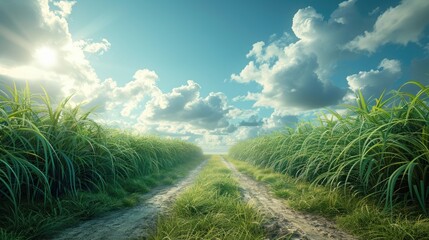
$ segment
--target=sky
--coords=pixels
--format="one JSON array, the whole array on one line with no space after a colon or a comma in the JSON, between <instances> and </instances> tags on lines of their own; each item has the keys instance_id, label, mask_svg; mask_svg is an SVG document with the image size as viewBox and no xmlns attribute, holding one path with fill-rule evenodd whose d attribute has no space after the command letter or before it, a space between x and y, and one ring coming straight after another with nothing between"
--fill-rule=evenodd
<instances>
[{"instance_id":1,"label":"sky","mask_svg":"<svg viewBox=\"0 0 429 240\"><path fill-rule=\"evenodd\" d=\"M242 140L295 126L299 122L313 119L326 109L334 109L340 113L345 113L344 104L352 104L355 100L355 93L360 90L367 98L375 98L385 91L396 89L409 80L416 80L429 85L429 0L378 1L360 0L336 1L236 0L201 1L193 0L170 1L164 0L121 1L92 0L78 1L49 0L0 0L0 90L14 83L21 86L28 83L36 94L44 87L54 102L73 94L72 104L84 102L87 108L98 106L92 117L101 124L142 134L153 134L165 137L178 138L196 143L207 153L226 152L231 145Z\"/></svg>"}]
</instances>

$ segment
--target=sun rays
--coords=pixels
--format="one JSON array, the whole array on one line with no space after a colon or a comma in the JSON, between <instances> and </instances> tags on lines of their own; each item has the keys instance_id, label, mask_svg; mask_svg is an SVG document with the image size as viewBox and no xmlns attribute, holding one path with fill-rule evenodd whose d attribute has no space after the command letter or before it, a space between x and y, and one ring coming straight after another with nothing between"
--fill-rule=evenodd
<instances>
[{"instance_id":1,"label":"sun rays","mask_svg":"<svg viewBox=\"0 0 429 240\"><path fill-rule=\"evenodd\" d=\"M39 64L45 67L52 67L56 65L57 63L57 53L54 49L45 46L45 47L38 48L35 52L34 57Z\"/></svg>"}]
</instances>

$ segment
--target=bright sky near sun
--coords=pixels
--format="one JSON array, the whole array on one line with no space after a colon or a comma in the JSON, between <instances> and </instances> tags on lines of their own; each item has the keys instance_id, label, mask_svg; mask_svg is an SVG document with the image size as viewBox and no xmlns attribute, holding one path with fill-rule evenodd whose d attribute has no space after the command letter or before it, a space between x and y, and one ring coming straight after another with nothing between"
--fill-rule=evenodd
<instances>
[{"instance_id":1,"label":"bright sky near sun","mask_svg":"<svg viewBox=\"0 0 429 240\"><path fill-rule=\"evenodd\" d=\"M184 139L198 144L207 152L224 152L237 141L293 126L300 121L314 118L322 109L331 108L344 113L341 104L353 103L355 91L360 90L368 97L377 97L384 90L396 89L410 78L429 85L429 0L405 0L379 1L359 0L337 1L236 0L201 1L193 0L170 1L162 0L122 1L90 0L80 1L32 0L25 1L1 0L0 6L0 90L13 82L22 85L28 82L35 92L41 92L40 87L44 87L55 101L74 93L73 102L86 102L88 107L99 106L93 118L104 124L137 132Z\"/></svg>"}]
</instances>

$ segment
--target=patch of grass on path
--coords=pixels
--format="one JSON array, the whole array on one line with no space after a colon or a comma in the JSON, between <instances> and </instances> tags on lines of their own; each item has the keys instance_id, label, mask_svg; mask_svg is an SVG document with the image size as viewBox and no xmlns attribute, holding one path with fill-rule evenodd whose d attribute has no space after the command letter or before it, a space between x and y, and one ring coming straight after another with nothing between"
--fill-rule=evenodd
<instances>
[{"instance_id":1,"label":"patch of grass on path","mask_svg":"<svg viewBox=\"0 0 429 240\"><path fill-rule=\"evenodd\" d=\"M236 160L230 157L226 157L230 162L234 164L239 171L251 177L268 185L274 195L285 200L285 204L297 210L323 216L335 221L339 227L353 234L361 239L429 239L429 219L415 213L407 213L407 209L399 208L393 213L385 212L368 198L361 198L345 192L331 190L326 187L312 185L303 181L298 181L284 174L278 173L270 169L258 167L245 162Z\"/></svg>"},{"instance_id":2,"label":"patch of grass on path","mask_svg":"<svg viewBox=\"0 0 429 240\"><path fill-rule=\"evenodd\" d=\"M150 239L233 239L237 240L242 239L247 239L251 240L264 239L264 231L262 225L262 217L250 206L242 201L241 195L238 183L233 177L231 172L220 160L220 156L213 156L197 178L194 184L180 195L174 204L170 212L159 219L156 230Z\"/></svg>"}]
</instances>

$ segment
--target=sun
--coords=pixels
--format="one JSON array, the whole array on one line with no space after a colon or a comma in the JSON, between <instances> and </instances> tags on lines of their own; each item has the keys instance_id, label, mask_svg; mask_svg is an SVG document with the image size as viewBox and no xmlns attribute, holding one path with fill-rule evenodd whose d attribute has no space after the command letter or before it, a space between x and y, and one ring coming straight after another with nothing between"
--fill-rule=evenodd
<instances>
[{"instance_id":1,"label":"sun","mask_svg":"<svg viewBox=\"0 0 429 240\"><path fill-rule=\"evenodd\" d=\"M56 51L51 48L47 47L42 47L38 49L37 49L34 56L37 61L42 65L46 67L50 67L54 66L57 62L57 56Z\"/></svg>"}]
</instances>

